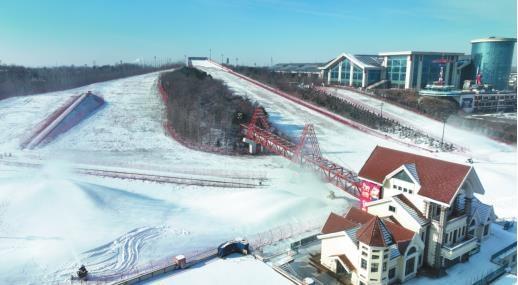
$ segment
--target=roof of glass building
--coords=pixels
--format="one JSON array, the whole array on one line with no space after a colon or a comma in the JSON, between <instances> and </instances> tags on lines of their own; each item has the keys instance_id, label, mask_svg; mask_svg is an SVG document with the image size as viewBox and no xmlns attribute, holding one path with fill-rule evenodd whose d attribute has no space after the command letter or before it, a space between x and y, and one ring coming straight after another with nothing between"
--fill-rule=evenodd
<instances>
[{"instance_id":1,"label":"roof of glass building","mask_svg":"<svg viewBox=\"0 0 518 285\"><path fill-rule=\"evenodd\" d=\"M379 56L375 55L354 55L347 53L342 53L332 60L323 65L318 69L326 69L332 66L346 58L352 62L355 65L361 68L381 68L382 60Z\"/></svg>"},{"instance_id":2,"label":"roof of glass building","mask_svg":"<svg viewBox=\"0 0 518 285\"><path fill-rule=\"evenodd\" d=\"M512 38L496 37L487 37L489 38L484 38L472 40L471 43L489 42L516 42L516 38Z\"/></svg>"},{"instance_id":3,"label":"roof of glass building","mask_svg":"<svg viewBox=\"0 0 518 285\"><path fill-rule=\"evenodd\" d=\"M314 73L319 72L318 67L322 65L322 63L278 63L280 64L275 64L272 68L273 70L283 72L299 72Z\"/></svg>"}]
</instances>

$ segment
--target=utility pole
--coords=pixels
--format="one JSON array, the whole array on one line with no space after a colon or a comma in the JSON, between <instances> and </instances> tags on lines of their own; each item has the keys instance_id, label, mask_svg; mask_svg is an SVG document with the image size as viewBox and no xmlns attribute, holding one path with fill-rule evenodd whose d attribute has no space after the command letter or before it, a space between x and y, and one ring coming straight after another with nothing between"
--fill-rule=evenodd
<instances>
[{"instance_id":1,"label":"utility pole","mask_svg":"<svg viewBox=\"0 0 518 285\"><path fill-rule=\"evenodd\" d=\"M221 64L224 64L224 54L221 54Z\"/></svg>"},{"instance_id":2,"label":"utility pole","mask_svg":"<svg viewBox=\"0 0 518 285\"><path fill-rule=\"evenodd\" d=\"M442 136L441 139L441 150L443 149L444 137L445 129L446 119L444 119L443 122Z\"/></svg>"},{"instance_id":3,"label":"utility pole","mask_svg":"<svg viewBox=\"0 0 518 285\"><path fill-rule=\"evenodd\" d=\"M237 56L235 60L236 62L236 68L238 65L238 60Z\"/></svg>"},{"instance_id":4,"label":"utility pole","mask_svg":"<svg viewBox=\"0 0 518 285\"><path fill-rule=\"evenodd\" d=\"M212 52L210 47L209 52L209 58L211 61L211 54Z\"/></svg>"}]
</instances>

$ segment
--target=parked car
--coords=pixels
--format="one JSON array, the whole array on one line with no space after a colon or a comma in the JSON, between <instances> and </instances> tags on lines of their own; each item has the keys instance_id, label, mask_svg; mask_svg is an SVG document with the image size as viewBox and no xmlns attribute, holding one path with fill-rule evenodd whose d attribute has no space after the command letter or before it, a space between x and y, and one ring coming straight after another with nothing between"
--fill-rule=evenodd
<instances>
[{"instance_id":1,"label":"parked car","mask_svg":"<svg viewBox=\"0 0 518 285\"><path fill-rule=\"evenodd\" d=\"M236 238L235 240L225 242L219 246L218 247L218 257L222 258L230 254L235 253L240 253L246 256L249 252L249 245L248 241L245 240L240 238Z\"/></svg>"}]
</instances>

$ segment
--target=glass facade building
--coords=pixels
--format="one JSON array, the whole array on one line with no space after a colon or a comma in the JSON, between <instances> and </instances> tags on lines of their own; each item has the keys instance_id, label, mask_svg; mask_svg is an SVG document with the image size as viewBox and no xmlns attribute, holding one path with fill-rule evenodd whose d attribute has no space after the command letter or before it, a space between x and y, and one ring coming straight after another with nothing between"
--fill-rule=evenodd
<instances>
[{"instance_id":1,"label":"glass facade building","mask_svg":"<svg viewBox=\"0 0 518 285\"><path fill-rule=\"evenodd\" d=\"M493 38L480 39L471 41L472 45L471 53L473 65L472 78L476 78L477 70L482 74L482 83L487 84L491 84L496 89L500 90L507 89L508 85L509 76L511 69L514 50L516 39L514 38Z\"/></svg>"},{"instance_id":2,"label":"glass facade building","mask_svg":"<svg viewBox=\"0 0 518 285\"><path fill-rule=\"evenodd\" d=\"M463 53L404 51L402 52L391 52L381 53L377 55L355 55L343 53L327 63L325 66L319 67L323 79L329 84L335 84L366 88L375 88L379 86L392 88L421 89L439 79L442 67L444 84L449 85L459 85L460 79L460 68L458 64L459 58L463 56Z\"/></svg>"},{"instance_id":3,"label":"glass facade building","mask_svg":"<svg viewBox=\"0 0 518 285\"><path fill-rule=\"evenodd\" d=\"M386 73L387 73L386 77L390 82L392 87L401 88L405 88L406 75L407 63L407 56L392 56L387 58L387 62Z\"/></svg>"}]
</instances>

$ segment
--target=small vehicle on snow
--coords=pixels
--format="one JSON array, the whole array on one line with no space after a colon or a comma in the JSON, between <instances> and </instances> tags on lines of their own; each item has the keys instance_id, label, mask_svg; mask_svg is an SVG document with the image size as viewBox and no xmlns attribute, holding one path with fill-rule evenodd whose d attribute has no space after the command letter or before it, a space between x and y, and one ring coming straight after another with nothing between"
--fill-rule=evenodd
<instances>
[{"instance_id":1,"label":"small vehicle on snow","mask_svg":"<svg viewBox=\"0 0 518 285\"><path fill-rule=\"evenodd\" d=\"M218 247L218 257L223 258L230 254L235 253L240 253L244 255L246 255L250 252L249 249L249 245L248 241L245 240L240 238L236 238L235 240L229 241L224 243L219 246Z\"/></svg>"},{"instance_id":2,"label":"small vehicle on snow","mask_svg":"<svg viewBox=\"0 0 518 285\"><path fill-rule=\"evenodd\" d=\"M76 276L72 276L71 280L79 280L86 281L88 276L88 272L85 266L84 265L80 265L82 266L78 269Z\"/></svg>"}]
</instances>

